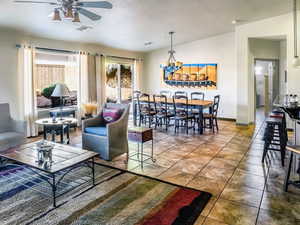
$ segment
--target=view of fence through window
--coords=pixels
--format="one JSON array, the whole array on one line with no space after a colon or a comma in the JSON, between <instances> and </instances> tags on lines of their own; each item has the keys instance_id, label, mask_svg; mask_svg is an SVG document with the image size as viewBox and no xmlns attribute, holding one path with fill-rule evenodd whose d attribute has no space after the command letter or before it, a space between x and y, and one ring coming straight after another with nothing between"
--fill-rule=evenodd
<instances>
[{"instance_id":1,"label":"view of fence through window","mask_svg":"<svg viewBox=\"0 0 300 225\"><path fill-rule=\"evenodd\" d=\"M78 81L76 77L78 67L76 63L76 59L74 55L63 54L43 52L36 53L36 63L35 84L37 100L37 108L49 108L58 107L60 104L59 98L51 96L56 84L61 83L65 84L68 88L70 92L70 96L67 96L64 100L64 104L69 106L72 105L77 105Z\"/></svg>"},{"instance_id":2,"label":"view of fence through window","mask_svg":"<svg viewBox=\"0 0 300 225\"><path fill-rule=\"evenodd\" d=\"M123 64L119 64L109 63L108 65L107 63L106 76L106 92L107 102L118 102L127 103L131 101L132 97L132 65Z\"/></svg>"}]
</instances>

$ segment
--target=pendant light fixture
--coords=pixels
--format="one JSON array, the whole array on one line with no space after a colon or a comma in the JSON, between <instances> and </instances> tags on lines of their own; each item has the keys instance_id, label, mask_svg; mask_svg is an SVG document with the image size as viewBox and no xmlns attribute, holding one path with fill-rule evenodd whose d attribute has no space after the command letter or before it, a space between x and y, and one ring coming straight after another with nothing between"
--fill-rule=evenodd
<instances>
[{"instance_id":1,"label":"pendant light fixture","mask_svg":"<svg viewBox=\"0 0 300 225\"><path fill-rule=\"evenodd\" d=\"M294 8L293 12L294 28L294 55L293 66L296 68L300 68L300 59L298 55L298 30L297 26L298 22L297 13L297 0L294 0Z\"/></svg>"},{"instance_id":2,"label":"pendant light fixture","mask_svg":"<svg viewBox=\"0 0 300 225\"><path fill-rule=\"evenodd\" d=\"M170 49L168 52L169 56L168 60L165 66L163 66L163 70L164 69L166 73L172 73L172 74L181 68L183 63L178 61L176 61L175 57L175 53L176 53L174 49L173 48L173 36L175 32L173 31L171 31L169 32L171 44Z\"/></svg>"}]
</instances>

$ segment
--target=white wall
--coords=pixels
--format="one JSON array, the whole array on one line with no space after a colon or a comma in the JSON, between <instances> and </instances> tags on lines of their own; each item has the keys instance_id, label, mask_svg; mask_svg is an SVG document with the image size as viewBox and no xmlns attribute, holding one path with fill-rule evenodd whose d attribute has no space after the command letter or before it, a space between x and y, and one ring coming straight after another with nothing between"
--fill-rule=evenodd
<instances>
[{"instance_id":1,"label":"white wall","mask_svg":"<svg viewBox=\"0 0 300 225\"><path fill-rule=\"evenodd\" d=\"M285 73L285 72L287 69L287 43L285 39L284 41L280 41L280 66L279 64L280 74L279 78L280 82L279 81L280 86L279 87L280 95L285 95L286 93Z\"/></svg>"},{"instance_id":2,"label":"white wall","mask_svg":"<svg viewBox=\"0 0 300 225\"><path fill-rule=\"evenodd\" d=\"M279 59L280 57L280 41L278 40L257 39L256 39L249 39L249 48L250 54L254 57L252 58L267 59Z\"/></svg>"},{"instance_id":3,"label":"white wall","mask_svg":"<svg viewBox=\"0 0 300 225\"><path fill-rule=\"evenodd\" d=\"M89 52L93 54L97 53L107 55L113 55L118 56L138 58L142 57L142 55L138 53L126 51L110 48L103 46L94 44L90 44L71 42L60 41L48 39L29 36L21 32L3 28L0 28L0 96L0 103L10 103L12 116L17 118L18 112L17 89L17 51L16 44L27 44L32 46L50 48L69 50L81 51L85 51Z\"/></svg>"},{"instance_id":4,"label":"white wall","mask_svg":"<svg viewBox=\"0 0 300 225\"><path fill-rule=\"evenodd\" d=\"M237 101L237 122L243 124L249 124L250 122L254 122L254 84L254 80L252 75L251 60L251 55L249 47L249 38L273 37L276 36L286 37L286 48L287 50L286 55L287 59L288 83L288 93L300 93L299 83L300 81L299 70L292 67L293 53L293 19L292 14L287 14L239 26L236 29L236 38L237 72L238 76L237 77L238 94Z\"/></svg>"},{"instance_id":5,"label":"white wall","mask_svg":"<svg viewBox=\"0 0 300 225\"><path fill-rule=\"evenodd\" d=\"M178 88L178 90L184 90L189 93L195 91L201 91L205 92L205 99L213 99L213 96L220 94L221 98L219 116L226 118L236 118L236 110L237 88L236 84L237 78L236 74L235 35L234 33L227 33L225 34L181 45L175 46L176 54L176 59L185 63L191 64L194 63L217 63L218 65L217 90L209 90L193 88ZM160 64L165 63L168 58L168 48L157 50L144 55L144 75L142 83L142 90L151 94L158 93L162 90L168 90L175 91L177 88L170 87L165 85L162 80L162 69L160 68Z\"/></svg>"},{"instance_id":6,"label":"white wall","mask_svg":"<svg viewBox=\"0 0 300 225\"><path fill-rule=\"evenodd\" d=\"M256 39L249 39L249 63L251 74L250 76L255 76L255 59L281 60L280 59L280 40L276 40ZM265 64L266 71L263 71L263 74L259 74L262 76L256 76L257 81L256 83L257 85L260 78L261 80L260 84L263 85L262 87L256 87L257 91L263 93L257 93L260 94L260 102L264 102L264 79L264 75L269 75L268 64L267 62L267 67ZM273 82L278 83L279 81L279 74L275 74L278 76L274 77L269 77L269 81L271 82L270 87L274 88L275 93L278 93L278 86L274 86L272 83L274 78L277 79ZM253 90L255 104L256 106L256 98L255 87L253 86L254 92ZM253 115L253 120L254 120L256 111L254 107L252 110L251 108Z\"/></svg>"}]
</instances>

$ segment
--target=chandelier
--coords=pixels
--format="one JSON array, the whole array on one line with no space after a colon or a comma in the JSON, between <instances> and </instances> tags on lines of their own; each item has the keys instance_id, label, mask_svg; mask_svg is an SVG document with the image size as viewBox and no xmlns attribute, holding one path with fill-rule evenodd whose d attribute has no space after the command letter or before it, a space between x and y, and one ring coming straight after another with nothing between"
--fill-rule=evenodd
<instances>
[{"instance_id":1,"label":"chandelier","mask_svg":"<svg viewBox=\"0 0 300 225\"><path fill-rule=\"evenodd\" d=\"M164 71L168 74L172 74L181 68L183 63L178 61L176 61L175 57L175 53L176 53L174 49L173 48L173 36L175 32L174 31L170 31L172 32L169 32L171 43L171 47L169 51L168 50L169 57L167 62L166 65L163 66Z\"/></svg>"}]
</instances>

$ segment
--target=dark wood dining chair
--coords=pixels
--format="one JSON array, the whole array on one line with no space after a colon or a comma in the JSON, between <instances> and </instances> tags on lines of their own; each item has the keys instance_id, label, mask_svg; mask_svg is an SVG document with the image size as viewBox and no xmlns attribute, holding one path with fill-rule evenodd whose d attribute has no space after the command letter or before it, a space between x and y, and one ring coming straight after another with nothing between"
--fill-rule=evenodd
<instances>
[{"instance_id":1,"label":"dark wood dining chair","mask_svg":"<svg viewBox=\"0 0 300 225\"><path fill-rule=\"evenodd\" d=\"M156 114L155 115L155 128L156 130L157 126L161 126L165 125L166 132L167 130L168 132L168 128L170 125L170 121L173 116L175 115L172 109L171 111L168 106L167 97L164 95L154 95L153 98L154 98L155 110Z\"/></svg>"},{"instance_id":2,"label":"dark wood dining chair","mask_svg":"<svg viewBox=\"0 0 300 225\"><path fill-rule=\"evenodd\" d=\"M163 95L167 97L167 98L171 98L172 96L172 92L170 91L162 90L161 92L160 90L160 95Z\"/></svg>"},{"instance_id":3,"label":"dark wood dining chair","mask_svg":"<svg viewBox=\"0 0 300 225\"><path fill-rule=\"evenodd\" d=\"M189 112L188 98L185 96L182 95L176 96L177 95L173 96L173 106L175 115L174 116L175 134L180 127L184 127L186 130L187 135L190 128L193 128L195 132L195 118L193 114ZM189 122L190 122L194 125L190 127L189 127Z\"/></svg>"},{"instance_id":4,"label":"dark wood dining chair","mask_svg":"<svg viewBox=\"0 0 300 225\"><path fill-rule=\"evenodd\" d=\"M205 94L202 92L192 92L191 95L191 100L204 100ZM199 114L199 109L196 107L192 107L192 113L195 114Z\"/></svg>"},{"instance_id":5,"label":"dark wood dining chair","mask_svg":"<svg viewBox=\"0 0 300 225\"><path fill-rule=\"evenodd\" d=\"M183 91L176 91L174 94L174 96L183 96L187 97L188 96L187 92Z\"/></svg>"},{"instance_id":6,"label":"dark wood dining chair","mask_svg":"<svg viewBox=\"0 0 300 225\"><path fill-rule=\"evenodd\" d=\"M133 92L133 99L137 100L137 98L140 94L141 96L141 91L137 90L136 90L134 91Z\"/></svg>"},{"instance_id":7,"label":"dark wood dining chair","mask_svg":"<svg viewBox=\"0 0 300 225\"><path fill-rule=\"evenodd\" d=\"M200 110L199 107L193 106L191 108L191 111L195 117L195 121L198 125L198 130L199 132L201 127L202 129L203 125L203 114L202 116L203 110ZM191 100L204 100L205 94L202 92L192 92L191 95Z\"/></svg>"},{"instance_id":8,"label":"dark wood dining chair","mask_svg":"<svg viewBox=\"0 0 300 225\"><path fill-rule=\"evenodd\" d=\"M202 92L192 92L191 95L191 100L204 100L205 96L206 95Z\"/></svg>"},{"instance_id":9,"label":"dark wood dining chair","mask_svg":"<svg viewBox=\"0 0 300 225\"><path fill-rule=\"evenodd\" d=\"M137 95L138 108L139 114L139 125L140 127L143 122L146 126L147 125L147 121L148 119L149 126L150 128L153 123L153 120L156 113L152 103L151 103L150 99L150 95L145 93L141 93L140 95Z\"/></svg>"},{"instance_id":10,"label":"dark wood dining chair","mask_svg":"<svg viewBox=\"0 0 300 225\"><path fill-rule=\"evenodd\" d=\"M215 133L215 126L218 132L218 129L219 131L217 115L218 113L220 99L220 95L218 95L214 97L214 102L212 107L211 108L210 113L205 113L203 114L204 122L204 128L212 129L213 133ZM207 126L207 121L209 122Z\"/></svg>"}]
</instances>

